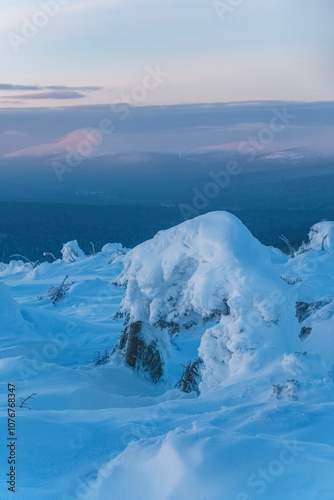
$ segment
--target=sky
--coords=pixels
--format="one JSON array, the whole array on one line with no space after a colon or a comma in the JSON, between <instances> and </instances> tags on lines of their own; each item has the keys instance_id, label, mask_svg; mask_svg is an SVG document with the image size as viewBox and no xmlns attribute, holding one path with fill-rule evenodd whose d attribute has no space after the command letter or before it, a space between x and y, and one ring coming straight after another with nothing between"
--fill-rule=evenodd
<instances>
[{"instance_id":1,"label":"sky","mask_svg":"<svg viewBox=\"0 0 334 500\"><path fill-rule=\"evenodd\" d=\"M50 108L3 109L1 113L0 128L0 160L30 159L34 157L46 156L66 158L68 154L79 156L83 160L88 157L152 153L186 156L193 153L204 155L227 154L244 158L249 156L254 164L254 151L257 157L279 152L285 158L315 157L334 158L334 102L300 103L296 102L262 101L244 103L192 104L165 106L130 106L122 104L112 107L108 105L96 105ZM133 163L136 157L132 156Z\"/></svg>"},{"instance_id":2,"label":"sky","mask_svg":"<svg viewBox=\"0 0 334 500\"><path fill-rule=\"evenodd\" d=\"M137 106L265 100L304 101L334 101L333 72L334 31L332 27L334 10L333 0L196 0L14 0L10 2L0 0L1 15L0 24L0 108L27 108L109 104L117 102L128 102Z\"/></svg>"}]
</instances>

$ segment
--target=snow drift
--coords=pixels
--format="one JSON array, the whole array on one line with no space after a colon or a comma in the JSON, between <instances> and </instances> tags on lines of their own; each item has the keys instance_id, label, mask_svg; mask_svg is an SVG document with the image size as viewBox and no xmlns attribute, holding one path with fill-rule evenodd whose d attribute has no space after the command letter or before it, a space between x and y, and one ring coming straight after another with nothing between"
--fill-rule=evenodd
<instances>
[{"instance_id":1,"label":"snow drift","mask_svg":"<svg viewBox=\"0 0 334 500\"><path fill-rule=\"evenodd\" d=\"M8 333L8 329L13 329L18 327L22 327L23 322L20 311L19 305L12 297L10 293L10 289L4 284L0 282L0 316L1 320L0 325L0 331L3 335Z\"/></svg>"}]
</instances>

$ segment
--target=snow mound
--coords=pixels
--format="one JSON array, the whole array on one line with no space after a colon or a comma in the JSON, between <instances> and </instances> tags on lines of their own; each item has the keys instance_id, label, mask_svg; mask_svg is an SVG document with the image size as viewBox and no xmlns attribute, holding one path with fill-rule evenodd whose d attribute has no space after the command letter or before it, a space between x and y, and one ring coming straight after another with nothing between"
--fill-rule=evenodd
<instances>
[{"instance_id":1,"label":"snow mound","mask_svg":"<svg viewBox=\"0 0 334 500\"><path fill-rule=\"evenodd\" d=\"M324 221L316 224L311 227L309 235L310 242L309 243L309 248L311 249L320 250L324 251L325 250L332 252L334 251L334 222Z\"/></svg>"},{"instance_id":2,"label":"snow mound","mask_svg":"<svg viewBox=\"0 0 334 500\"><path fill-rule=\"evenodd\" d=\"M0 277L4 278L7 276L14 275L14 274L18 275L22 273L22 274L26 274L26 273L31 271L31 264L26 262L24 262L21 260L12 260L7 264L0 262Z\"/></svg>"},{"instance_id":3,"label":"snow mound","mask_svg":"<svg viewBox=\"0 0 334 500\"><path fill-rule=\"evenodd\" d=\"M10 329L12 331L15 327L23 322L18 303L14 300L10 294L9 288L4 284L0 282L0 316L1 320L0 325L0 331L2 330L7 336Z\"/></svg>"},{"instance_id":4,"label":"snow mound","mask_svg":"<svg viewBox=\"0 0 334 500\"><path fill-rule=\"evenodd\" d=\"M66 262L74 262L79 258L85 257L84 253L80 248L76 239L65 244L64 244L62 249L61 252L62 256L62 260Z\"/></svg>"},{"instance_id":5,"label":"snow mound","mask_svg":"<svg viewBox=\"0 0 334 500\"><path fill-rule=\"evenodd\" d=\"M123 250L122 244L118 243L114 243L112 244L110 243L103 246L101 252L103 254L109 255L113 255L117 253L120 254L124 253L124 248Z\"/></svg>"},{"instance_id":6,"label":"snow mound","mask_svg":"<svg viewBox=\"0 0 334 500\"><path fill-rule=\"evenodd\" d=\"M292 290L280 277L272 262L272 251L260 243L236 217L226 212L213 212L185 222L168 230L159 232L153 239L138 246L127 254L124 260L124 270L118 278L116 283L126 286L126 292L122 302L121 312L127 319L127 324L141 321L143 333L147 330L145 325L161 330L159 337L162 341L155 340L158 349L166 356L166 345L170 336L213 321L218 323L205 331L199 351L205 365L203 377L208 387L215 385L235 371L245 371L248 364L253 371L277 356L281 358L285 352L296 350L300 347L298 322L296 317ZM266 355L259 355L257 351L266 351Z\"/></svg>"}]
</instances>

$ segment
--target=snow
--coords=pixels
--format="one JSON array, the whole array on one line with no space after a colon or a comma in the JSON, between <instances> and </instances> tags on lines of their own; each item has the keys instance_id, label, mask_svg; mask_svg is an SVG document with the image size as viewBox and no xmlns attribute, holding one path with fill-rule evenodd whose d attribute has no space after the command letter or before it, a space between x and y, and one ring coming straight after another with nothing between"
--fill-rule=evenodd
<instances>
[{"instance_id":1,"label":"snow","mask_svg":"<svg viewBox=\"0 0 334 500\"><path fill-rule=\"evenodd\" d=\"M11 296L9 287L0 282L0 309L1 323L0 327L4 332L6 327L7 328L21 322L22 320L20 313L19 305L17 303Z\"/></svg>"},{"instance_id":2,"label":"snow","mask_svg":"<svg viewBox=\"0 0 334 500\"><path fill-rule=\"evenodd\" d=\"M128 253L124 260L125 269L118 280L119 284L127 286L121 311L130 316L130 321L141 321L153 326L160 321L178 323L183 329L190 321L198 323L218 311L220 316L219 324L205 330L198 353L205 362L202 390L217 386L231 372L254 372L257 367L261 367L275 356L281 356L286 350L291 351L301 349L298 334L300 329L295 314L295 292L280 277L272 264L270 250L257 241L240 221L232 215L224 212L217 212L193 219L171 229L157 234L155 238L140 245ZM160 332L160 338L167 342L169 336ZM227 300L229 312L225 311Z\"/></svg>"},{"instance_id":3,"label":"snow","mask_svg":"<svg viewBox=\"0 0 334 500\"><path fill-rule=\"evenodd\" d=\"M314 249L322 250L324 249L328 250L332 253L334 250L334 223L327 221L323 221L319 223L312 226L309 235L309 248Z\"/></svg>"},{"instance_id":4,"label":"snow","mask_svg":"<svg viewBox=\"0 0 334 500\"><path fill-rule=\"evenodd\" d=\"M15 384L17 397L17 500L109 499L122 500L253 500L257 498L268 500L332 500L334 451L333 414L334 332L334 223L324 221L311 228L309 241L291 259L276 249L266 247L256 240L237 218L225 212L215 212L194 219L156 235L153 239L129 251L116 244L107 245L96 255L85 256L75 240L64 245L61 260L33 267L20 261L0 265L1 437L1 498L12 498L4 485L8 454L5 444L7 433L7 382ZM129 322L141 321L145 343L156 341L164 362L162 379L155 385L143 370L130 368L119 350L112 352L119 339L127 314ZM186 394L175 388L185 364L199 357L203 359L199 396L195 393ZM60 285L68 274L71 287L63 299L53 305L48 298L49 287ZM19 408L19 398L38 393L29 408ZM91 361L106 350L110 356L106 364L97 366ZM300 337L301 328L310 328L311 332L306 338ZM296 317L296 302L307 313ZM113 319L119 309L125 315L122 320Z\"/></svg>"},{"instance_id":5,"label":"snow","mask_svg":"<svg viewBox=\"0 0 334 500\"><path fill-rule=\"evenodd\" d=\"M80 248L76 239L63 245L63 247L61 251L63 261L72 262L80 258L84 257L84 253Z\"/></svg>"}]
</instances>

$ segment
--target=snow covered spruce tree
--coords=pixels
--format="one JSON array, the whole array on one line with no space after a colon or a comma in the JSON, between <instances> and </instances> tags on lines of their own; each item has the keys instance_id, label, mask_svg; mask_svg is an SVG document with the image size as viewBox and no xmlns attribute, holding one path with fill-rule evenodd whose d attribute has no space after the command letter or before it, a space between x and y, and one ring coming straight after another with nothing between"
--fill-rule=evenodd
<instances>
[{"instance_id":1,"label":"snow covered spruce tree","mask_svg":"<svg viewBox=\"0 0 334 500\"><path fill-rule=\"evenodd\" d=\"M176 384L175 387L178 387L182 391L187 393L194 392L199 393L198 380L200 376L200 365L204 362L199 358L193 362L188 362L187 365L183 366L184 370L180 379Z\"/></svg>"},{"instance_id":2,"label":"snow covered spruce tree","mask_svg":"<svg viewBox=\"0 0 334 500\"><path fill-rule=\"evenodd\" d=\"M279 270L274 266L274 262L285 262L289 259L279 251L263 246L236 217L225 212L213 212L185 222L168 230L159 232L152 240L147 241L130 251L124 258L124 270L115 282L126 287L119 315L125 318L124 329L113 351L120 353L129 366L146 374L155 382L164 377L166 361L170 355L173 337L197 334L201 336L199 355L203 361L202 380L199 384L201 391L217 385L232 374L258 370L265 364L271 362L280 365L285 352L301 351L300 326L296 317L294 288L281 278Z\"/></svg>"}]
</instances>

